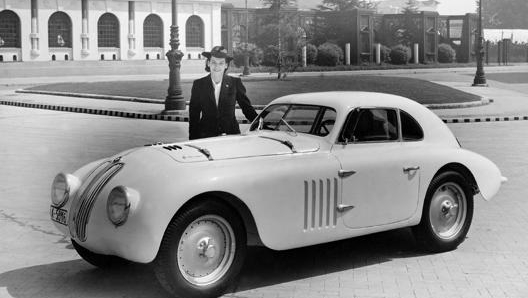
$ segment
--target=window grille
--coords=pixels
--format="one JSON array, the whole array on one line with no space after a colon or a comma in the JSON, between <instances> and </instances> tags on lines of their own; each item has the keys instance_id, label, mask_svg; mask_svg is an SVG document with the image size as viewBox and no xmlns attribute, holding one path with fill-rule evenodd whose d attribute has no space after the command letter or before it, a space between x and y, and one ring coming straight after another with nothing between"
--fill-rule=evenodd
<instances>
[{"instance_id":1,"label":"window grille","mask_svg":"<svg viewBox=\"0 0 528 298\"><path fill-rule=\"evenodd\" d=\"M186 47L197 47L204 48L204 26L203 22L199 16L193 15L187 20L186 25Z\"/></svg>"},{"instance_id":2,"label":"window grille","mask_svg":"<svg viewBox=\"0 0 528 298\"><path fill-rule=\"evenodd\" d=\"M0 47L20 48L20 20L18 16L12 11L8 10L3 10L5 11L0 12Z\"/></svg>"},{"instance_id":3,"label":"window grille","mask_svg":"<svg viewBox=\"0 0 528 298\"><path fill-rule=\"evenodd\" d=\"M62 47L71 48L71 38L72 28L71 21L67 14L63 12L56 12L52 14L48 22L48 41L49 47Z\"/></svg>"},{"instance_id":4,"label":"window grille","mask_svg":"<svg viewBox=\"0 0 528 298\"><path fill-rule=\"evenodd\" d=\"M99 18L98 23L98 47L112 47L119 48L119 24L118 20L116 16L110 13L105 13Z\"/></svg>"},{"instance_id":5,"label":"window grille","mask_svg":"<svg viewBox=\"0 0 528 298\"><path fill-rule=\"evenodd\" d=\"M144 41L144 47L156 47L163 48L163 26L161 18L157 15L151 14L145 20L143 25L144 37L143 35Z\"/></svg>"}]
</instances>

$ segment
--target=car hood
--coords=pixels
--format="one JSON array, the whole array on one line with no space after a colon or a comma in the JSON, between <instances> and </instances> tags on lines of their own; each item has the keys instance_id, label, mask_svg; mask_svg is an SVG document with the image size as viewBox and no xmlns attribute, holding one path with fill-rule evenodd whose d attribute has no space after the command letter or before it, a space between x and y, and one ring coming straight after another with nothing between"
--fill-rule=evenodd
<instances>
[{"instance_id":1,"label":"car hood","mask_svg":"<svg viewBox=\"0 0 528 298\"><path fill-rule=\"evenodd\" d=\"M182 162L194 162L218 160L264 156L291 154L313 152L318 151L320 147L319 141L309 135L297 134L292 134L284 132L260 132L254 134L208 138L180 143L153 145L158 150L163 151L177 161Z\"/></svg>"}]
</instances>

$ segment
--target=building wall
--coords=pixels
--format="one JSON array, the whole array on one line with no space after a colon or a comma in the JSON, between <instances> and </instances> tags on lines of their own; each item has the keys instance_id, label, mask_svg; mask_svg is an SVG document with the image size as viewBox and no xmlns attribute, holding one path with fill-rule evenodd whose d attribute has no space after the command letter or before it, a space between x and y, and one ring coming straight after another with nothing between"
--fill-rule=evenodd
<instances>
[{"instance_id":1,"label":"building wall","mask_svg":"<svg viewBox=\"0 0 528 298\"><path fill-rule=\"evenodd\" d=\"M0 0L0 11L10 10L16 13L20 19L21 49L0 47L0 53L6 61L12 61L12 56L16 55L18 61L51 61L54 54L56 60L64 60L67 54L69 60L101 60L101 55L105 55L105 60L112 60L112 56L116 55L116 60L145 60L148 53L150 59L160 58L165 60L165 54L170 48L170 28L172 21L171 8L172 0L152 0L134 1L135 9L135 18L133 23L129 25L129 0L88 0L88 47L86 51L82 51L82 9L81 0L38 0L38 25L36 34L31 35L31 0ZM177 5L180 47L178 48L185 54L184 59L197 59L202 52L221 43L221 4L225 0L179 0ZM72 48L49 48L48 43L48 22L51 15L58 11L62 11L68 15L72 23ZM107 12L115 15L119 23L119 48L98 48L98 41L97 24L100 17ZM163 48L143 48L143 27L145 18L151 14L156 14L161 18L163 26ZM200 17L204 25L204 48L186 48L186 41L185 27L187 20L192 14ZM38 39L38 48L32 49L32 37Z\"/></svg>"}]
</instances>

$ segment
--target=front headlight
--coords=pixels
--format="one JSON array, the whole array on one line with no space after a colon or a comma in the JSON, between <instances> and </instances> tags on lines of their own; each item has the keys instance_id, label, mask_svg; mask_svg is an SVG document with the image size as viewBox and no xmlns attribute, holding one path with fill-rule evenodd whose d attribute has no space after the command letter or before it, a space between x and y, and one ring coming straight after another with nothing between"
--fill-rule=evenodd
<instances>
[{"instance_id":1,"label":"front headlight","mask_svg":"<svg viewBox=\"0 0 528 298\"><path fill-rule=\"evenodd\" d=\"M130 209L131 203L130 199L131 195L131 191L127 187L121 186L117 186L111 191L108 197L107 204L107 215L110 220L114 225L119 226L125 223L128 217Z\"/></svg>"},{"instance_id":2,"label":"front headlight","mask_svg":"<svg viewBox=\"0 0 528 298\"><path fill-rule=\"evenodd\" d=\"M51 189L51 197L53 205L59 208L65 205L68 200L69 196L75 192L79 187L81 183L78 178L70 174L59 173L54 179Z\"/></svg>"}]
</instances>

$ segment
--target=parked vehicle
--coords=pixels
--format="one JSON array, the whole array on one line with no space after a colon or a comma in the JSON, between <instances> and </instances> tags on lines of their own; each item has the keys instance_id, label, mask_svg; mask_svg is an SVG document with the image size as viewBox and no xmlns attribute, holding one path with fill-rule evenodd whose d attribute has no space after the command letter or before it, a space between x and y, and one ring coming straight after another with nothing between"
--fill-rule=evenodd
<instances>
[{"instance_id":1,"label":"parked vehicle","mask_svg":"<svg viewBox=\"0 0 528 298\"><path fill-rule=\"evenodd\" d=\"M432 253L455 249L466 237L472 220L474 195L479 194L487 201L494 196L505 179L495 164L481 155L463 149L449 129L433 112L411 100L390 94L359 92L323 92L285 96L272 101L243 134L167 144L155 144L129 150L106 159L93 162L70 174L61 173L53 180L51 218L61 232L70 237L79 255L93 265L101 267L113 266L124 260L153 264L155 273L164 288L176 297L210 297L220 295L237 275L243 263L248 243L257 243L275 250L285 250L411 226L418 243Z\"/></svg>"}]
</instances>

